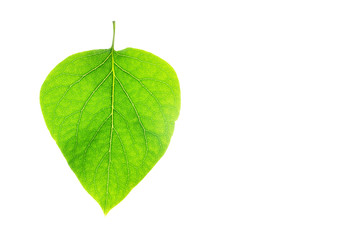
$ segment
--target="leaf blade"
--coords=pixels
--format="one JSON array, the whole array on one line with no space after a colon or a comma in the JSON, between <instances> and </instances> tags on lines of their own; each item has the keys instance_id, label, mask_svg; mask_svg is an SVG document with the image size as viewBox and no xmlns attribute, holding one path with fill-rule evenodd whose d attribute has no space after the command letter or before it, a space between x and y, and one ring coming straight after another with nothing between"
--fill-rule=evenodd
<instances>
[{"instance_id":1,"label":"leaf blade","mask_svg":"<svg viewBox=\"0 0 352 240\"><path fill-rule=\"evenodd\" d=\"M77 54L69 57L61 63L50 73L41 89L41 104L44 117L51 134L56 141L68 162L83 186L96 200L106 214L123 199L144 177L162 156L166 150L171 138L180 107L180 91L176 74L170 65L154 55L141 50L129 48L119 51L109 50L95 50Z\"/></svg>"}]
</instances>

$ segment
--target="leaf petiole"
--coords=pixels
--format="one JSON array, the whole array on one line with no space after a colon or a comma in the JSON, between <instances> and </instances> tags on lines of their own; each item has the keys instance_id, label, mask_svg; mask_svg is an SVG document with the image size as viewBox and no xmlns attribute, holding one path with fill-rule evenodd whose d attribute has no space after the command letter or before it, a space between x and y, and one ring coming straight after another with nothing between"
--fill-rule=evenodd
<instances>
[{"instance_id":1,"label":"leaf petiole","mask_svg":"<svg viewBox=\"0 0 352 240\"><path fill-rule=\"evenodd\" d=\"M115 21L113 21L113 39L111 49L114 50L114 46L115 36Z\"/></svg>"}]
</instances>

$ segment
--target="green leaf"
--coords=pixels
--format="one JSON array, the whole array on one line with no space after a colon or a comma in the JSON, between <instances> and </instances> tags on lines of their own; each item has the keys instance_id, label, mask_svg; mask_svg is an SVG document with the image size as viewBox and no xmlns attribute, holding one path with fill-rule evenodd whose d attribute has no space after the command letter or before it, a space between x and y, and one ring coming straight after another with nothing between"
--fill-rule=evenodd
<instances>
[{"instance_id":1,"label":"green leaf","mask_svg":"<svg viewBox=\"0 0 352 240\"><path fill-rule=\"evenodd\" d=\"M52 136L55 140L70 166L83 186L88 192L100 205L106 214L123 199L144 178L166 151L174 130L174 125L180 110L180 92L179 83L175 72L170 65L158 57L146 51L130 48L119 51L114 51L114 37L111 49L85 51L70 56L56 66L49 74L42 86L40 94L40 103L46 124ZM113 23L115 36L115 23Z\"/></svg>"}]
</instances>

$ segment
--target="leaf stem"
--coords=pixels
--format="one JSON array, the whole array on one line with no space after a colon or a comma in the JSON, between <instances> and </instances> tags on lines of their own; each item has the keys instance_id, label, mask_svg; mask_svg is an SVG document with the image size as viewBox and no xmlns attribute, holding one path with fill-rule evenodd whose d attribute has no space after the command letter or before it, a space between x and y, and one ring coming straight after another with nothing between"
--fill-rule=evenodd
<instances>
[{"instance_id":1,"label":"leaf stem","mask_svg":"<svg viewBox=\"0 0 352 240\"><path fill-rule=\"evenodd\" d=\"M114 46L115 36L115 21L113 21L113 36L112 47L111 45L112 50L114 50Z\"/></svg>"}]
</instances>

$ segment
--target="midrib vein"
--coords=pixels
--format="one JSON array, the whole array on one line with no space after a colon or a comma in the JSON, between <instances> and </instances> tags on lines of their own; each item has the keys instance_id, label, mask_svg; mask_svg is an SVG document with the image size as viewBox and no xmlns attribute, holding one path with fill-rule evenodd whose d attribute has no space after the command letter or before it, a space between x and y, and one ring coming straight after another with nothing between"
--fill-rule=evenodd
<instances>
[{"instance_id":1,"label":"midrib vein","mask_svg":"<svg viewBox=\"0 0 352 240\"><path fill-rule=\"evenodd\" d=\"M107 178L106 194L105 199L105 210L106 208L107 200L109 193L109 183L110 169L111 161L112 155L111 157L112 144L112 140L114 128L114 106L115 88L115 82L114 80L115 76L115 72L114 63L115 65L114 58L114 49L113 46L111 50L112 62L112 75L113 73L112 80L112 87L111 114L111 127L110 134L109 153L108 171Z\"/></svg>"}]
</instances>

